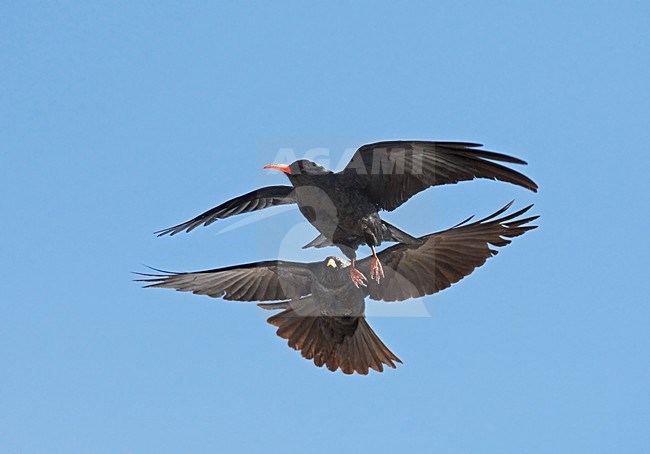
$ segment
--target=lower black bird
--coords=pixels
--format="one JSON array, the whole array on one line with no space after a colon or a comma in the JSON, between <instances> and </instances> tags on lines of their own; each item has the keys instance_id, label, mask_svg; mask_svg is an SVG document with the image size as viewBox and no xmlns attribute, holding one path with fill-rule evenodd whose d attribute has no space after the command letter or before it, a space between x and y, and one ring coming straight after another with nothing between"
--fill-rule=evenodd
<instances>
[{"instance_id":1,"label":"lower black bird","mask_svg":"<svg viewBox=\"0 0 650 454\"><path fill-rule=\"evenodd\" d=\"M397 244L376 254L384 264L384 279L381 285L372 281L365 287L358 288L349 279L350 262L337 257L329 257L322 262L302 263L279 261L267 261L191 273L141 274L148 287L162 287L236 301L262 301L285 300L281 302L258 304L262 308L283 310L267 320L276 327L278 336L288 340L289 346L301 352L303 357L314 362L319 367L326 365L331 372L340 369L346 374L368 374L369 368L382 373L384 365L393 368L402 361L389 350L370 327L365 318L365 297L383 301L399 301L436 293L452 285L471 273L497 252L493 247L502 247L510 243L510 239L537 227L529 224L538 216L522 218L532 205L511 214L500 217L511 206L512 202L490 216L472 223L467 220L450 229L421 237L415 245ZM356 262L358 267L363 273L372 267L372 256Z\"/></svg>"},{"instance_id":2,"label":"lower black bird","mask_svg":"<svg viewBox=\"0 0 650 454\"><path fill-rule=\"evenodd\" d=\"M159 236L192 230L202 224L207 226L216 220L277 205L296 203L304 216L321 234L305 247L337 246L352 262L348 270L355 285L366 285L367 279L355 266L357 248L363 244L370 245L373 256L368 272L377 282L385 276L375 248L385 241L415 244L416 239L381 219L379 215L380 210L392 211L419 192L429 187L482 178L504 181L535 191L538 187L530 178L499 163L527 164L522 160L504 154L478 149L481 144L458 142L392 141L375 143L361 146L343 171L335 173L307 160L298 160L289 165L273 164L264 167L283 171L293 186L272 186L259 189L226 202L182 224L156 232Z\"/></svg>"}]
</instances>

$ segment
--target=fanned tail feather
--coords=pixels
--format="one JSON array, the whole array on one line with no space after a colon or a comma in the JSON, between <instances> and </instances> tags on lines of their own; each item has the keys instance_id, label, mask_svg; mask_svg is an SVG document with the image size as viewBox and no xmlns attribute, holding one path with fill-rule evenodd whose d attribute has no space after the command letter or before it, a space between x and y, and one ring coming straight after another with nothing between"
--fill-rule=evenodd
<instances>
[{"instance_id":1,"label":"fanned tail feather","mask_svg":"<svg viewBox=\"0 0 650 454\"><path fill-rule=\"evenodd\" d=\"M383 373L384 367L396 368L396 363L403 363L379 338L369 325L364 317L329 317L320 315L316 306L307 298L294 305L291 303L273 307L268 305L262 306L266 309L285 309L269 318L268 322L277 328L277 335L287 340L290 347L301 352L302 356L308 360L312 360L317 367L325 366L333 372L339 369L345 374L356 374L367 375L370 369Z\"/></svg>"}]
</instances>

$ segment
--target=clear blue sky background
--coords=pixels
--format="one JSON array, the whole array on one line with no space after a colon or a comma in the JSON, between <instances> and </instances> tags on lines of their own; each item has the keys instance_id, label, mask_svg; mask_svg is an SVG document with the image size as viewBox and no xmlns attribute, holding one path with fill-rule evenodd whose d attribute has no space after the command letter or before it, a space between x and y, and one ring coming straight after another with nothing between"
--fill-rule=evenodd
<instances>
[{"instance_id":1,"label":"clear blue sky background","mask_svg":"<svg viewBox=\"0 0 650 454\"><path fill-rule=\"evenodd\" d=\"M642 453L650 448L650 317L648 271L650 102L649 3L641 1L459 2L335 2L331 5L302 2L3 2L0 8L1 295L0 302L0 448L1 452L261 452L270 450L324 452L415 450L421 452ZM194 270L270 258L319 259L323 253L298 250L314 233L294 209L216 235L244 218L227 221L175 238L156 238L152 232L184 220L228 198L265 184L285 184L284 176L261 170L282 147L328 147L335 168L344 149L377 140L409 138L476 141L529 160L525 171L541 185L539 194L496 182L475 182L426 191L385 218L417 235L451 226L471 214L487 215L514 197L519 207L534 202L541 228L518 239L461 284L423 301L432 317L374 317L369 322L406 364L383 374L349 377L319 369L288 348L265 321L269 314L255 307L163 290L144 290L131 281L130 271L144 270L142 263L174 270Z\"/></svg>"}]
</instances>

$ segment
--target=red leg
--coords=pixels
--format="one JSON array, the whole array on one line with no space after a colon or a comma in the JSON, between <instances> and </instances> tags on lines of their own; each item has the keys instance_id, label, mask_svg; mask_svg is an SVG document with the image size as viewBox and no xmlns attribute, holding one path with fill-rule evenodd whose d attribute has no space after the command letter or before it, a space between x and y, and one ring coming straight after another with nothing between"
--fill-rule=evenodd
<instances>
[{"instance_id":1,"label":"red leg","mask_svg":"<svg viewBox=\"0 0 650 454\"><path fill-rule=\"evenodd\" d=\"M370 269L370 274L371 278L375 280L379 283L380 279L384 278L384 273L383 268L376 254L374 246L371 246L371 251L372 249L373 256Z\"/></svg>"},{"instance_id":2,"label":"red leg","mask_svg":"<svg viewBox=\"0 0 650 454\"><path fill-rule=\"evenodd\" d=\"M358 288L361 286L366 287L367 278L358 270L355 268L355 264L356 260L354 258L350 267L349 266L349 271L350 277L354 285Z\"/></svg>"}]
</instances>

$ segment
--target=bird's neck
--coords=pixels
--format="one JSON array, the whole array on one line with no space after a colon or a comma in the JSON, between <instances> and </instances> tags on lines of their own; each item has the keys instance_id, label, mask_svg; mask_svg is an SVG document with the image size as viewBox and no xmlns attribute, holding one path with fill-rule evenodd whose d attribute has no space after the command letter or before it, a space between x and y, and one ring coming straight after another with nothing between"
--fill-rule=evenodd
<instances>
[{"instance_id":1,"label":"bird's neck","mask_svg":"<svg viewBox=\"0 0 650 454\"><path fill-rule=\"evenodd\" d=\"M304 174L288 175L290 181L294 187L307 185L314 186L321 186L329 182L333 173L329 171L328 173L316 174Z\"/></svg>"}]
</instances>

